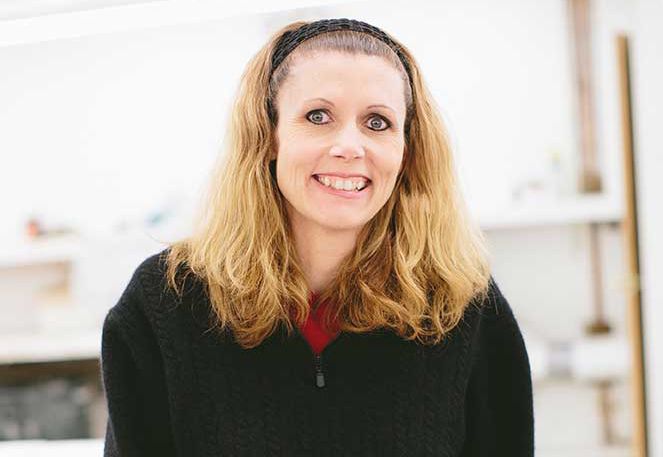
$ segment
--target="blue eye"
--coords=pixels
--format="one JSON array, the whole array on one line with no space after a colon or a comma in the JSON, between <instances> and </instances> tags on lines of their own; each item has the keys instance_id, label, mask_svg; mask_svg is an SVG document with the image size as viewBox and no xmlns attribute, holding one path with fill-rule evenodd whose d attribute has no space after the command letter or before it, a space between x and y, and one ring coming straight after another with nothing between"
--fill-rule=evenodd
<instances>
[{"instance_id":1,"label":"blue eye","mask_svg":"<svg viewBox=\"0 0 663 457\"><path fill-rule=\"evenodd\" d=\"M387 129L391 127L391 123L382 116L378 115L374 115L369 119L369 123L368 127L372 130L377 131L382 131ZM317 109L311 111L306 114L306 118L313 123L319 125L327 123L329 120L329 116L326 110Z\"/></svg>"},{"instance_id":2,"label":"blue eye","mask_svg":"<svg viewBox=\"0 0 663 457\"><path fill-rule=\"evenodd\" d=\"M328 114L323 110L313 110L306 114L307 119L311 121L316 124L320 124L324 123L324 117Z\"/></svg>"},{"instance_id":3,"label":"blue eye","mask_svg":"<svg viewBox=\"0 0 663 457\"><path fill-rule=\"evenodd\" d=\"M371 117L369 123L372 130L380 131L385 130L391 126L391 124L385 119L381 116L375 116ZM384 124L384 128L380 128L380 122ZM380 121L378 122L374 122L374 120Z\"/></svg>"}]
</instances>

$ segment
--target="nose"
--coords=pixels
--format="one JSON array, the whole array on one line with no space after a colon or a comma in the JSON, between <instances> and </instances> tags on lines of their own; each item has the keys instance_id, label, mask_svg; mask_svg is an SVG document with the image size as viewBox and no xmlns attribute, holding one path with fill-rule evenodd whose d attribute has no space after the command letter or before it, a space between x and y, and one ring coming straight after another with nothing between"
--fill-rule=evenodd
<instances>
[{"instance_id":1,"label":"nose","mask_svg":"<svg viewBox=\"0 0 663 457\"><path fill-rule=\"evenodd\" d=\"M363 137L361 132L355 125L349 125L338 132L333 145L330 149L330 155L335 156L343 157L346 159L351 159L365 156L365 151L363 145Z\"/></svg>"}]
</instances>

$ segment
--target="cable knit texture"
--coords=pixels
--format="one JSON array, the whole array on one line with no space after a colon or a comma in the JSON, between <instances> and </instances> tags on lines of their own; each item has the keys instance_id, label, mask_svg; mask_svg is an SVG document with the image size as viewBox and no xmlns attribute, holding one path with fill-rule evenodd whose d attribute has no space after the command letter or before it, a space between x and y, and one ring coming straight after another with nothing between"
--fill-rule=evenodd
<instances>
[{"instance_id":1,"label":"cable knit texture","mask_svg":"<svg viewBox=\"0 0 663 457\"><path fill-rule=\"evenodd\" d=\"M493 279L488 301L469 305L460 324L439 345L427 346L404 340L386 328L363 334L342 333L321 351L319 360L300 332L288 337L283 327L254 349L242 349L227 332L209 331L209 302L200 281L189 274L181 300L165 285L165 250L144 260L135 271L117 304L108 312L104 323L102 343L102 377L109 410L104 456L146 456L216 456L402 456L521 457L534 455L534 426L531 375L525 344L512 311ZM318 387L316 375L324 375L324 387Z\"/></svg>"}]
</instances>

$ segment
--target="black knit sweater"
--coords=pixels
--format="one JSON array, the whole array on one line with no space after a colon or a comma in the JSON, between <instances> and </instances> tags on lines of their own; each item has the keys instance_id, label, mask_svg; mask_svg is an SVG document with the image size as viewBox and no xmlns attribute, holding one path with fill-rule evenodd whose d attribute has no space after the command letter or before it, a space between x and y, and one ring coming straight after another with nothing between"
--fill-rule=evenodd
<instances>
[{"instance_id":1,"label":"black knit sweater","mask_svg":"<svg viewBox=\"0 0 663 457\"><path fill-rule=\"evenodd\" d=\"M105 447L105 456L216 456L454 456L511 457L534 456L534 428L531 374L525 345L512 310L492 279L490 298L480 306L468 306L462 321L442 343L431 347L403 339L387 329L362 334L342 333L316 358L300 332L286 338L285 329L279 330L254 349L243 349L229 337L209 330L209 301L197 280L188 280L182 300L166 287L164 251L146 259L136 270L117 304L109 311L104 323L102 349L102 375L109 413Z\"/></svg>"}]
</instances>

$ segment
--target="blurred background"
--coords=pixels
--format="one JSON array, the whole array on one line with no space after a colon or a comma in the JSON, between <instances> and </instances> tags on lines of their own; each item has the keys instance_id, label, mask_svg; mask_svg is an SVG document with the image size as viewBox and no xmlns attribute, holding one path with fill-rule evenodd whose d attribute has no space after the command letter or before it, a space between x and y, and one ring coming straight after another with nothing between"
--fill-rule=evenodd
<instances>
[{"instance_id":1,"label":"blurred background","mask_svg":"<svg viewBox=\"0 0 663 457\"><path fill-rule=\"evenodd\" d=\"M107 414L99 377L100 327L106 311L115 304L139 262L190 230L190 218L221 145L230 105L245 63L277 28L293 20L346 17L364 20L386 29L412 50L449 128L464 196L490 242L495 277L518 318L528 348L534 383L536 452L539 457L663 457L663 358L657 355L663 344L656 331L663 323L663 179L663 1L648 0L360 1L246 1L229 3L203 0L0 0L0 331L0 456L101 455Z\"/></svg>"}]
</instances>

